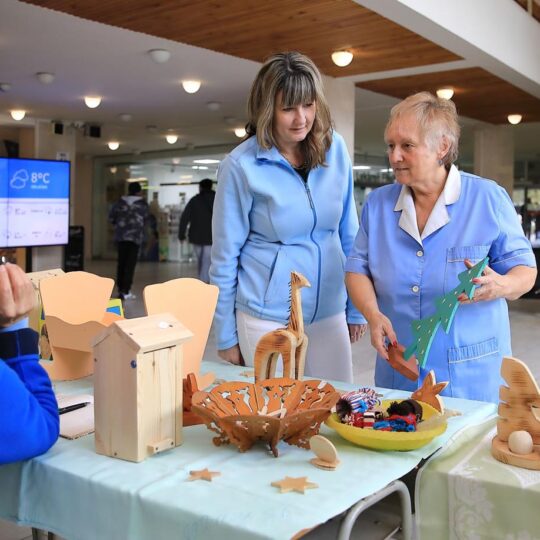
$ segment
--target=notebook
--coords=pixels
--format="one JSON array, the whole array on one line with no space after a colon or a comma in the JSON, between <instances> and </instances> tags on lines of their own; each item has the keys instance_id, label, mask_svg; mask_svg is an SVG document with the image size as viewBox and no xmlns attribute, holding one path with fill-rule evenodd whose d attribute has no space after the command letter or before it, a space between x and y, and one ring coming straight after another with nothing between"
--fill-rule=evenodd
<instances>
[{"instance_id":1,"label":"notebook","mask_svg":"<svg viewBox=\"0 0 540 540\"><path fill-rule=\"evenodd\" d=\"M59 409L73 405L89 402L89 404L82 408L64 413L60 415L60 436L69 439L75 439L94 432L94 400L93 396L89 394L65 395L57 395L58 405Z\"/></svg>"}]
</instances>

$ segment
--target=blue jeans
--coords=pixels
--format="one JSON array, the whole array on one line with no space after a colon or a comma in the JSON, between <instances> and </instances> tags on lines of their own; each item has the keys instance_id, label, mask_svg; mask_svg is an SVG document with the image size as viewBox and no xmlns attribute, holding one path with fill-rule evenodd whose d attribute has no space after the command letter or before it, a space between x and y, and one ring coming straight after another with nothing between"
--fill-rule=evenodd
<instances>
[{"instance_id":1,"label":"blue jeans","mask_svg":"<svg viewBox=\"0 0 540 540\"><path fill-rule=\"evenodd\" d=\"M198 263L198 276L200 280L206 283L209 283L209 271L211 259L211 245L203 245L193 244L194 251L196 255Z\"/></svg>"}]
</instances>

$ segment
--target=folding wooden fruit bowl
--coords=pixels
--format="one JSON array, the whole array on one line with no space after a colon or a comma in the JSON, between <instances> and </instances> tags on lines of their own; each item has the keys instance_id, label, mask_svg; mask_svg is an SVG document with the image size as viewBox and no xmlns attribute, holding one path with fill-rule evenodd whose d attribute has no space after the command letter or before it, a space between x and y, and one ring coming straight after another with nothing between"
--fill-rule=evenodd
<instances>
[{"instance_id":1,"label":"folding wooden fruit bowl","mask_svg":"<svg viewBox=\"0 0 540 540\"><path fill-rule=\"evenodd\" d=\"M319 380L307 380L303 381L286 378L264 379L255 383L241 382L229 382L220 384L208 392L204 391L195 392L192 399L192 410L203 419L208 428L219 435L213 439L215 445L234 443L242 453L250 448L259 440L268 443L275 457L278 456L277 443L282 440L289 444L309 449L309 438L318 433L321 424L329 415L341 395L330 384Z\"/></svg>"}]
</instances>

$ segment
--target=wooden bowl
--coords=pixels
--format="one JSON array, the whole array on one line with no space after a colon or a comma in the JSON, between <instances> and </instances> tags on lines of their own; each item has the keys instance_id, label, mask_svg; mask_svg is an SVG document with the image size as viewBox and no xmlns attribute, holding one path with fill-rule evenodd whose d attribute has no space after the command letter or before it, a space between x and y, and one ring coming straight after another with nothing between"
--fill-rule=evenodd
<instances>
[{"instance_id":1,"label":"wooden bowl","mask_svg":"<svg viewBox=\"0 0 540 540\"><path fill-rule=\"evenodd\" d=\"M309 438L318 433L321 424L329 415L341 395L330 384L319 380L296 380L288 378L263 379L255 383L243 382L229 382L220 384L208 392L202 391L196 392L192 398L192 410L203 419L208 428L219 435L213 439L215 445L234 443L242 453L250 448L260 439L269 445L275 457L278 456L277 443L282 440L289 444L309 449Z\"/></svg>"}]
</instances>

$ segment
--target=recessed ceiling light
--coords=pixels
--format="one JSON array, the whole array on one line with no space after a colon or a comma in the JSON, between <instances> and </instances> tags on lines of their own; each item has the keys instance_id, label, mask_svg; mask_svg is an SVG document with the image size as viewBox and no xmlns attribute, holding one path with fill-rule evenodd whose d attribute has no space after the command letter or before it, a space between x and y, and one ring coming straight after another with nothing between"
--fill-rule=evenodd
<instances>
[{"instance_id":1,"label":"recessed ceiling light","mask_svg":"<svg viewBox=\"0 0 540 540\"><path fill-rule=\"evenodd\" d=\"M128 122L132 120L132 115L127 113L121 113L120 115L119 113L119 118L124 122Z\"/></svg>"},{"instance_id":2,"label":"recessed ceiling light","mask_svg":"<svg viewBox=\"0 0 540 540\"><path fill-rule=\"evenodd\" d=\"M449 100L453 97L454 93L454 92L453 88L447 87L449 88L445 88L437 89L436 93L439 98Z\"/></svg>"},{"instance_id":3,"label":"recessed ceiling light","mask_svg":"<svg viewBox=\"0 0 540 540\"><path fill-rule=\"evenodd\" d=\"M107 144L110 150L116 150L119 148L120 144L118 141L109 141Z\"/></svg>"},{"instance_id":4,"label":"recessed ceiling light","mask_svg":"<svg viewBox=\"0 0 540 540\"><path fill-rule=\"evenodd\" d=\"M201 81L195 80L185 80L181 82L184 89L186 92L191 94L195 93L199 90L201 85Z\"/></svg>"},{"instance_id":5,"label":"recessed ceiling light","mask_svg":"<svg viewBox=\"0 0 540 540\"><path fill-rule=\"evenodd\" d=\"M522 115L518 114L509 114L507 118L509 123L515 125L519 124L520 123L522 119Z\"/></svg>"},{"instance_id":6,"label":"recessed ceiling light","mask_svg":"<svg viewBox=\"0 0 540 540\"><path fill-rule=\"evenodd\" d=\"M181 161L181 159L177 157L173 158L172 159L172 163L175 165L179 165Z\"/></svg>"},{"instance_id":7,"label":"recessed ceiling light","mask_svg":"<svg viewBox=\"0 0 540 540\"><path fill-rule=\"evenodd\" d=\"M340 67L345 67L351 63L353 59L353 55L350 51L346 51L342 50L343 51L337 51L331 54L333 63Z\"/></svg>"},{"instance_id":8,"label":"recessed ceiling light","mask_svg":"<svg viewBox=\"0 0 540 540\"><path fill-rule=\"evenodd\" d=\"M117 170L117 167L115 166L111 166L109 169L112 175L116 174Z\"/></svg>"},{"instance_id":9,"label":"recessed ceiling light","mask_svg":"<svg viewBox=\"0 0 540 540\"><path fill-rule=\"evenodd\" d=\"M193 163L200 164L215 164L220 163L220 160L214 159L197 159L193 160Z\"/></svg>"},{"instance_id":10,"label":"recessed ceiling light","mask_svg":"<svg viewBox=\"0 0 540 540\"><path fill-rule=\"evenodd\" d=\"M206 105L209 110L214 111L218 111L221 107L221 102L211 101L206 103Z\"/></svg>"},{"instance_id":11,"label":"recessed ceiling light","mask_svg":"<svg viewBox=\"0 0 540 540\"><path fill-rule=\"evenodd\" d=\"M11 117L15 120L18 121L20 121L25 118L26 112L25 110L11 110L10 113Z\"/></svg>"},{"instance_id":12,"label":"recessed ceiling light","mask_svg":"<svg viewBox=\"0 0 540 540\"><path fill-rule=\"evenodd\" d=\"M55 77L56 76L52 73L48 72L39 72L35 74L37 75L36 76L37 80L43 84L49 84L53 82Z\"/></svg>"},{"instance_id":13,"label":"recessed ceiling light","mask_svg":"<svg viewBox=\"0 0 540 540\"><path fill-rule=\"evenodd\" d=\"M166 141L170 144L174 144L177 142L178 138L179 137L175 134L167 134L165 138L166 138Z\"/></svg>"},{"instance_id":14,"label":"recessed ceiling light","mask_svg":"<svg viewBox=\"0 0 540 540\"><path fill-rule=\"evenodd\" d=\"M239 138L242 138L246 136L246 129L242 127L238 128L235 128L234 131L235 135Z\"/></svg>"},{"instance_id":15,"label":"recessed ceiling light","mask_svg":"<svg viewBox=\"0 0 540 540\"><path fill-rule=\"evenodd\" d=\"M353 170L370 170L371 168L371 166L363 165L355 165L354 167L353 165Z\"/></svg>"},{"instance_id":16,"label":"recessed ceiling light","mask_svg":"<svg viewBox=\"0 0 540 540\"><path fill-rule=\"evenodd\" d=\"M100 105L102 98L99 96L84 96L84 101L87 107L92 108L96 108Z\"/></svg>"},{"instance_id":17,"label":"recessed ceiling light","mask_svg":"<svg viewBox=\"0 0 540 540\"><path fill-rule=\"evenodd\" d=\"M148 51L149 54L153 61L160 64L165 63L170 59L171 55L170 51L169 51L165 49L153 49Z\"/></svg>"}]
</instances>

